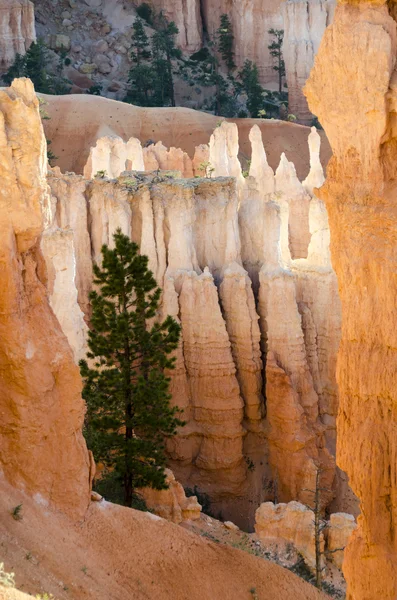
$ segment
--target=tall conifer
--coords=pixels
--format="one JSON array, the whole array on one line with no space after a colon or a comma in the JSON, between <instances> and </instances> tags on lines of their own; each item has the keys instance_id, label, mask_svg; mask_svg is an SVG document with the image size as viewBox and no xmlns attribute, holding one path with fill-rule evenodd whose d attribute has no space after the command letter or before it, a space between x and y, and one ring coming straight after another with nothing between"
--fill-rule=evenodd
<instances>
[{"instance_id":1,"label":"tall conifer","mask_svg":"<svg viewBox=\"0 0 397 600\"><path fill-rule=\"evenodd\" d=\"M91 292L92 315L88 343L90 351L87 355L90 364L85 360L79 362L84 383L83 396L87 403L86 433L88 442L96 460L103 463L123 484L125 505L131 506L135 489L146 486L161 490L166 487L164 468L166 464L164 441L166 437L175 435L177 427L184 424L177 416L178 410L170 406L169 379L165 371L173 368L174 360L170 355L177 347L181 328L170 315L161 323L154 319L157 315L161 291L148 267L148 257L139 254L138 246L118 230L114 236L114 249L102 246L102 267L94 266L96 291Z\"/></svg>"}]
</instances>

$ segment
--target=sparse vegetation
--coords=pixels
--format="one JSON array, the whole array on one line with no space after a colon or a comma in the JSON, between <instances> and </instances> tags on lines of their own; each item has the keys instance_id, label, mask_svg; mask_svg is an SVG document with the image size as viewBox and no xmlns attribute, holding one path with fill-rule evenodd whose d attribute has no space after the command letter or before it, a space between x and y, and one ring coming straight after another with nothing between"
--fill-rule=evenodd
<instances>
[{"instance_id":1,"label":"sparse vegetation","mask_svg":"<svg viewBox=\"0 0 397 600\"><path fill-rule=\"evenodd\" d=\"M255 587L251 587L249 591L251 595L253 600L259 600L259 596L258 595Z\"/></svg>"},{"instance_id":2,"label":"sparse vegetation","mask_svg":"<svg viewBox=\"0 0 397 600\"><path fill-rule=\"evenodd\" d=\"M232 72L236 67L234 59L234 37L232 25L228 15L223 13L220 18L220 26L217 31L217 48L227 68L228 75L231 75Z\"/></svg>"},{"instance_id":3,"label":"sparse vegetation","mask_svg":"<svg viewBox=\"0 0 397 600\"><path fill-rule=\"evenodd\" d=\"M212 174L214 173L215 169L211 164L209 161L205 161L199 164L199 171L207 178L212 178Z\"/></svg>"},{"instance_id":4,"label":"sparse vegetation","mask_svg":"<svg viewBox=\"0 0 397 600\"><path fill-rule=\"evenodd\" d=\"M22 503L12 509L11 514L15 521L21 521L23 517L22 512Z\"/></svg>"},{"instance_id":5,"label":"sparse vegetation","mask_svg":"<svg viewBox=\"0 0 397 600\"><path fill-rule=\"evenodd\" d=\"M249 457L245 456L244 459L247 466L248 471L253 472L255 469L255 465L253 461ZM243 171L243 175L244 177L244 173Z\"/></svg>"},{"instance_id":6,"label":"sparse vegetation","mask_svg":"<svg viewBox=\"0 0 397 600\"><path fill-rule=\"evenodd\" d=\"M4 82L9 86L16 77L28 77L32 80L36 92L49 94L62 95L70 93L71 82L63 76L63 70L67 56L67 51L63 48L59 50L57 65L51 68L51 57L48 49L41 38L37 42L33 42L24 56L17 54L14 63L2 77Z\"/></svg>"},{"instance_id":7,"label":"sparse vegetation","mask_svg":"<svg viewBox=\"0 0 397 600\"><path fill-rule=\"evenodd\" d=\"M94 177L97 178L102 179L106 178L107 174L106 170L101 170L97 171Z\"/></svg>"},{"instance_id":8,"label":"sparse vegetation","mask_svg":"<svg viewBox=\"0 0 397 600\"><path fill-rule=\"evenodd\" d=\"M283 80L285 76L286 72L285 67L285 63L283 59L282 48L284 36L284 30L275 29L271 28L268 32L273 38L272 42L268 46L270 53L275 59L276 63L272 68L278 73L279 83L279 94L283 93L282 92L283 86Z\"/></svg>"}]
</instances>

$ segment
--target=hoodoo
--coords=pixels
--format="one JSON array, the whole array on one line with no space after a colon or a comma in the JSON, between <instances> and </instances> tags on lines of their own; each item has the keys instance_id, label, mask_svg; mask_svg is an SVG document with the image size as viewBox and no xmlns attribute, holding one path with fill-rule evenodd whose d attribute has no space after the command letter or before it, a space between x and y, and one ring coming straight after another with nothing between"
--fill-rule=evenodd
<instances>
[{"instance_id":1,"label":"hoodoo","mask_svg":"<svg viewBox=\"0 0 397 600\"><path fill-rule=\"evenodd\" d=\"M348 597L355 600L382 598L391 600L397 597L397 543L395 533L397 513L396 454L397 446L397 370L396 247L397 225L396 192L396 133L395 126L396 86L396 15L394 3L380 0L375 2L343 1L337 7L334 24L327 30L306 89L310 108L318 116L326 131L333 150L333 157L328 167L326 183L319 193L326 205L330 221L332 262L337 274L342 305L342 335L339 353L337 375L340 398L337 459L339 466L348 473L351 485L361 502L359 527L348 545L344 566L348 584Z\"/></svg>"}]
</instances>

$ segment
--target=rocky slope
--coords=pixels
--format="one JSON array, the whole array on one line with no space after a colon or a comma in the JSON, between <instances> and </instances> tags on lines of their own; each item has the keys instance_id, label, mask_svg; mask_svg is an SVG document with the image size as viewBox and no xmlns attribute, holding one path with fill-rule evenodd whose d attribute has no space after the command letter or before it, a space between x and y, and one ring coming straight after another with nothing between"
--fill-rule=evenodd
<instances>
[{"instance_id":1,"label":"rocky slope","mask_svg":"<svg viewBox=\"0 0 397 600\"><path fill-rule=\"evenodd\" d=\"M397 594L397 545L395 531L397 513L396 454L397 406L396 389L396 237L397 233L395 152L396 144L395 116L396 112L396 10L393 2L342 1L337 8L334 25L327 30L306 90L310 106L324 125L334 153L328 172L327 181L320 194L327 207L330 220L332 259L338 278L342 304L342 339L339 354L337 375L340 395L340 405L338 421L338 463L349 475L353 489L360 499L362 510L358 529L348 547L344 570L348 579L348 599L394 599Z\"/></svg>"},{"instance_id":2,"label":"rocky slope","mask_svg":"<svg viewBox=\"0 0 397 600\"><path fill-rule=\"evenodd\" d=\"M233 600L252 600L254 592L261 600L326 600L330 598L287 570L262 558L258 558L240 550L216 543L149 513L144 513L104 502L92 502L83 520L76 524L60 513L44 508L2 480L0 484L0 508L3 520L0 534L1 554L7 571L15 573L16 587L36 598L36 594L52 596L58 600L159 600L213 600L218 597ZM0 600L29 600L33 597L16 594L0 586ZM9 511L22 501L22 521L14 521Z\"/></svg>"},{"instance_id":3,"label":"rocky slope","mask_svg":"<svg viewBox=\"0 0 397 600\"><path fill-rule=\"evenodd\" d=\"M326 26L332 21L335 0L259 0L223 0L217 3L210 0L155 0L151 3L156 11L162 10L169 19L175 21L179 29L177 42L187 55L201 48L209 39L214 40L220 24L220 16L225 13L229 15L235 35L234 49L236 65L240 69L247 58L257 64L262 84L271 89L277 89L277 74L274 70L275 60L267 49L273 38L269 33L270 28L284 29L285 35L283 48L290 99L290 111L303 123L310 124L313 118L302 93L302 88L308 76ZM62 46L68 50L71 63L64 71L73 84L72 92L83 92L96 82L102 85L104 95L121 100L125 97L129 70L132 27L136 14L135 5L117 0L61 0L55 3L48 0L35 0L36 33L54 50L59 50ZM35 27L32 2L13 0L0 5L1 56L0 73L12 63L16 52L23 53L35 37ZM212 90L203 89L199 92L182 81L176 81L177 104L199 108ZM148 35L153 29L147 27Z\"/></svg>"}]
</instances>

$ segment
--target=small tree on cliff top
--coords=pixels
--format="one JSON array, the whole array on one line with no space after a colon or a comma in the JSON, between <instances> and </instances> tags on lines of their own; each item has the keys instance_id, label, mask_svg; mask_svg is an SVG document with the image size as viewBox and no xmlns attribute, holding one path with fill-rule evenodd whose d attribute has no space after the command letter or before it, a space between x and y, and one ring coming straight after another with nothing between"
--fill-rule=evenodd
<instances>
[{"instance_id":1,"label":"small tree on cliff top","mask_svg":"<svg viewBox=\"0 0 397 600\"><path fill-rule=\"evenodd\" d=\"M79 362L84 383L83 396L87 403L86 433L89 446L93 450L95 459L110 469L123 483L125 505L131 506L135 488L149 486L158 489L166 489L164 468L166 463L165 457L164 438L175 435L177 427L184 424L177 417L178 409L170 407L169 379L163 371L174 368L174 359L169 356L177 347L181 329L174 319L167 317L163 323L152 322L157 312L161 291L148 267L148 257L139 254L137 245L118 230L114 236L114 249L102 246L102 267L94 266L96 291L91 292L92 317L88 343L90 351L86 357L92 360L90 367L85 360Z\"/></svg>"}]
</instances>

